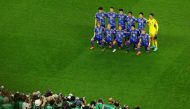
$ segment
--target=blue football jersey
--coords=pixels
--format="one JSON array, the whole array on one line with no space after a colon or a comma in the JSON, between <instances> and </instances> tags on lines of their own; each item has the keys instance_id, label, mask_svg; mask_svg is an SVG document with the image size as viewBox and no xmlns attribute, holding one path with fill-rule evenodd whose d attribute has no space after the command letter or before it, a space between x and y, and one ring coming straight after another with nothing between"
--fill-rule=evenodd
<instances>
[{"instance_id":1,"label":"blue football jersey","mask_svg":"<svg viewBox=\"0 0 190 109\"><path fill-rule=\"evenodd\" d=\"M125 19L126 21L126 15L124 14L118 14L118 25L123 26L125 26L126 22Z\"/></svg>"},{"instance_id":2,"label":"blue football jersey","mask_svg":"<svg viewBox=\"0 0 190 109\"><path fill-rule=\"evenodd\" d=\"M138 18L137 21L138 25L138 29L141 30L144 28L145 28L146 24L146 19L144 18Z\"/></svg>"},{"instance_id":3,"label":"blue football jersey","mask_svg":"<svg viewBox=\"0 0 190 109\"><path fill-rule=\"evenodd\" d=\"M122 30L116 30L116 41L121 42L122 42L122 41L125 36L125 32Z\"/></svg>"},{"instance_id":4,"label":"blue football jersey","mask_svg":"<svg viewBox=\"0 0 190 109\"><path fill-rule=\"evenodd\" d=\"M102 36L104 32L104 28L102 27L98 27L100 28L96 27L94 31L95 33L95 37L102 38Z\"/></svg>"},{"instance_id":5,"label":"blue football jersey","mask_svg":"<svg viewBox=\"0 0 190 109\"><path fill-rule=\"evenodd\" d=\"M110 29L106 29L105 32L105 36L111 38L113 37L114 33L115 33L113 29L108 30Z\"/></svg>"},{"instance_id":6,"label":"blue football jersey","mask_svg":"<svg viewBox=\"0 0 190 109\"><path fill-rule=\"evenodd\" d=\"M127 26L127 30L128 32L131 28L131 26L135 24L136 20L137 19L133 16L131 17L127 16L126 18Z\"/></svg>"},{"instance_id":7,"label":"blue football jersey","mask_svg":"<svg viewBox=\"0 0 190 109\"><path fill-rule=\"evenodd\" d=\"M115 21L117 17L117 14L113 12L114 13L109 12L108 14L107 12L108 23L111 25L116 25L116 21Z\"/></svg>"},{"instance_id":8,"label":"blue football jersey","mask_svg":"<svg viewBox=\"0 0 190 109\"><path fill-rule=\"evenodd\" d=\"M135 29L136 30L130 30L130 41L132 42L136 42L134 43L138 42L140 33L139 30Z\"/></svg>"},{"instance_id":9,"label":"blue football jersey","mask_svg":"<svg viewBox=\"0 0 190 109\"><path fill-rule=\"evenodd\" d=\"M103 13L97 12L95 16L96 20L100 23L102 24L100 25L105 25L105 21L106 13L102 12Z\"/></svg>"},{"instance_id":10,"label":"blue football jersey","mask_svg":"<svg viewBox=\"0 0 190 109\"><path fill-rule=\"evenodd\" d=\"M147 34L141 34L139 37L140 40L141 38L141 44L146 45L150 44L149 43L149 35Z\"/></svg>"}]
</instances>

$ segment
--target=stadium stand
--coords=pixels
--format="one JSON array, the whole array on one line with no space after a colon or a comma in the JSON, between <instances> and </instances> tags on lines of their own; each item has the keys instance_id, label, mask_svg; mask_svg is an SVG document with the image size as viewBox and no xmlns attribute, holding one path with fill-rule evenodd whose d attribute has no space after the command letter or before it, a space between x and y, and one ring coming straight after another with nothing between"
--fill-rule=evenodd
<instances>
[{"instance_id":1,"label":"stadium stand","mask_svg":"<svg viewBox=\"0 0 190 109\"><path fill-rule=\"evenodd\" d=\"M54 93L50 90L48 90L44 93L39 92L41 91L36 91L31 94L27 94L19 92L12 92L7 89L4 88L4 86L1 86L0 91L0 109L129 109L129 106L127 105L121 106L120 103L112 98L110 98L108 99L108 103L104 103L104 100L100 98L96 101L97 100L89 102L88 104L85 98L86 97L77 97L70 93L69 95L65 96L61 93ZM140 109L139 107L135 107L135 109Z\"/></svg>"}]
</instances>

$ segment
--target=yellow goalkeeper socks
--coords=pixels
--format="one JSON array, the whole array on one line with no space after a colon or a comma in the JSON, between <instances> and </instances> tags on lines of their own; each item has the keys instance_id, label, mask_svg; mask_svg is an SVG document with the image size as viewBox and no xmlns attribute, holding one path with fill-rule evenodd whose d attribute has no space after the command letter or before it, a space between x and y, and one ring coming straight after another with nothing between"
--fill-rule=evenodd
<instances>
[{"instance_id":1,"label":"yellow goalkeeper socks","mask_svg":"<svg viewBox=\"0 0 190 109\"><path fill-rule=\"evenodd\" d=\"M151 42L151 46L154 47L155 47L155 44L153 39Z\"/></svg>"},{"instance_id":2,"label":"yellow goalkeeper socks","mask_svg":"<svg viewBox=\"0 0 190 109\"><path fill-rule=\"evenodd\" d=\"M154 40L155 47L158 48L158 44L157 40Z\"/></svg>"}]
</instances>

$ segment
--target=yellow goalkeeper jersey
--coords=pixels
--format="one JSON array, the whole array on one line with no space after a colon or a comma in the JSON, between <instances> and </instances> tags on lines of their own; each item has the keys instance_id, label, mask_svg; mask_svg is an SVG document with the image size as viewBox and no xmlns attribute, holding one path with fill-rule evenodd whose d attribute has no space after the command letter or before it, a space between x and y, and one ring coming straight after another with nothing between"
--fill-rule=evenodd
<instances>
[{"instance_id":1,"label":"yellow goalkeeper jersey","mask_svg":"<svg viewBox=\"0 0 190 109\"><path fill-rule=\"evenodd\" d=\"M149 33L155 33L155 35L158 31L159 27L157 22L156 19L152 18L154 19L150 19L147 21L149 26Z\"/></svg>"}]
</instances>

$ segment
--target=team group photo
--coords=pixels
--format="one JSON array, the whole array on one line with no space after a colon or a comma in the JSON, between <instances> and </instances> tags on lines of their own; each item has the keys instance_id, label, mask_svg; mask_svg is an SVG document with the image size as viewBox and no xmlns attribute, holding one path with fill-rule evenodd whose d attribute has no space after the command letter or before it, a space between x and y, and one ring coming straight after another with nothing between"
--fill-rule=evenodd
<instances>
[{"instance_id":1,"label":"team group photo","mask_svg":"<svg viewBox=\"0 0 190 109\"><path fill-rule=\"evenodd\" d=\"M158 31L159 27L157 22L155 18L154 17L154 13L150 13L148 19L144 18L144 13L142 12L139 13L139 17L137 18L133 16L133 12L129 11L126 15L123 9L119 9L119 13L114 12L114 7L110 7L110 12L105 13L103 7L99 7L97 12L95 16L95 25L94 34L90 42L91 46L90 50L94 49L94 42L97 42L98 44L102 49L102 51L104 51L106 45L114 51L111 52L116 52L117 49L125 48L127 53L130 51L130 45L132 45L134 49L135 49L137 53L135 54L140 55L141 53L141 48L144 48L146 52L155 51L159 50L158 49L158 41L157 43ZM146 31L146 26L148 26L149 31Z\"/></svg>"}]
</instances>

